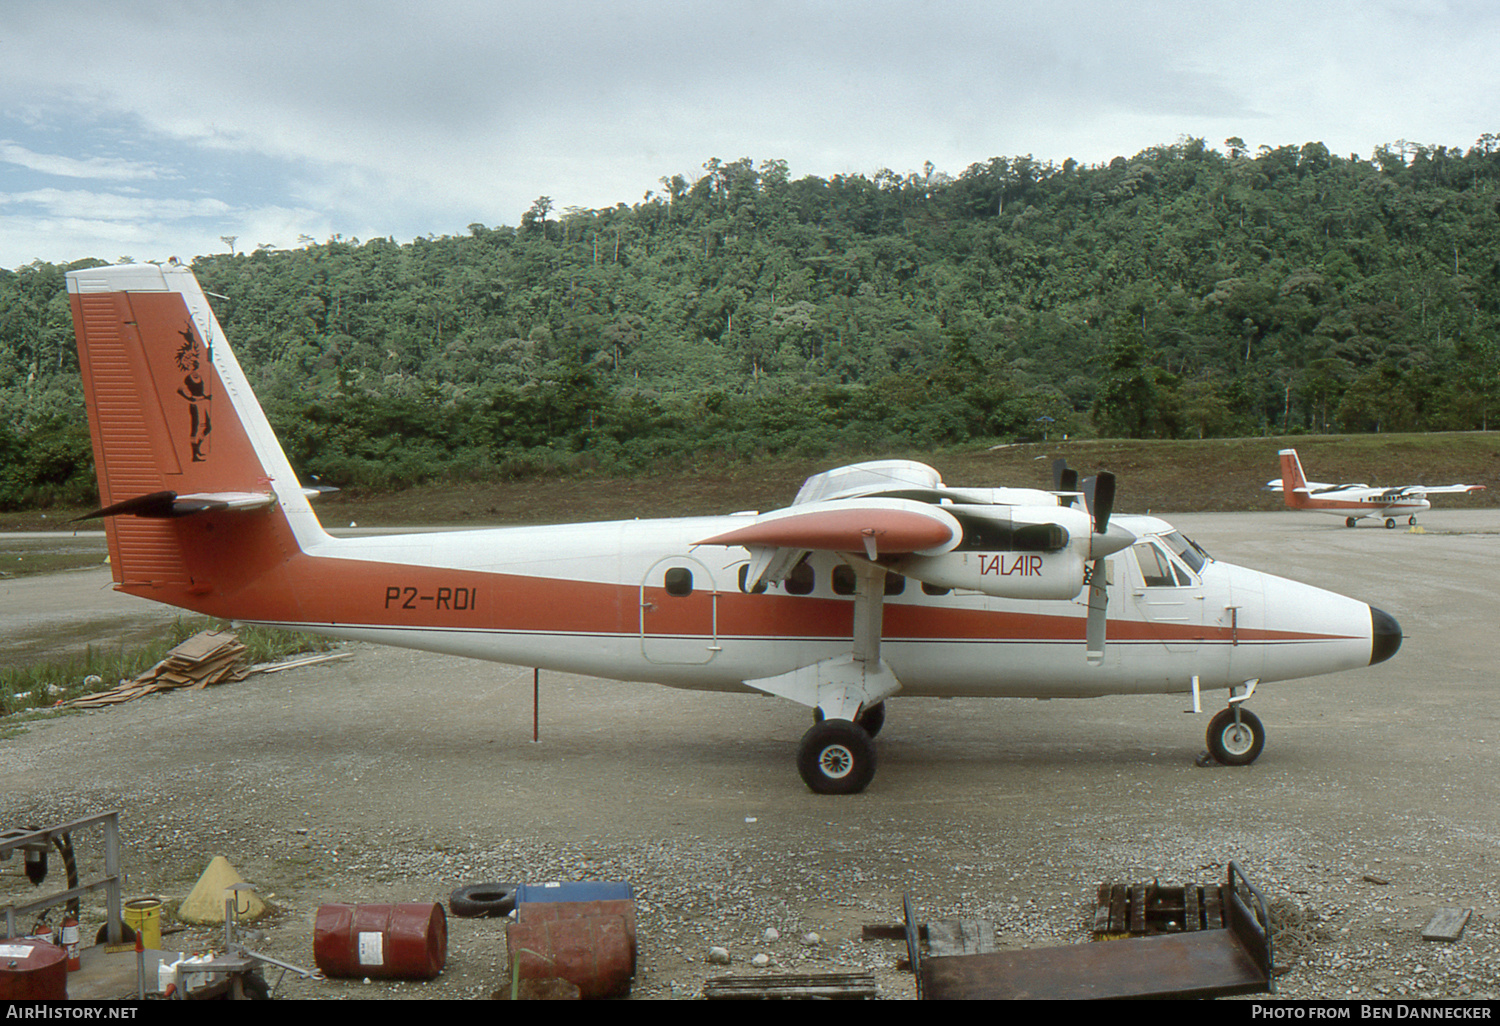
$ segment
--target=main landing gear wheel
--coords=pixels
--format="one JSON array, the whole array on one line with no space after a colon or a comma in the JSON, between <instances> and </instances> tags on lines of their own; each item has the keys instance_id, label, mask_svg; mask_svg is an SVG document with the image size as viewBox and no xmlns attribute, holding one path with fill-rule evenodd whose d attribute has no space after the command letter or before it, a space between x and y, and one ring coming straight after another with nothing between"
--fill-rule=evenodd
<instances>
[{"instance_id":1,"label":"main landing gear wheel","mask_svg":"<svg viewBox=\"0 0 1500 1026\"><path fill-rule=\"evenodd\" d=\"M885 721L885 707L882 701L861 711L857 716L855 722L867 732L871 738L878 736ZM820 723L824 721L824 712L817 707L814 711L814 723Z\"/></svg>"},{"instance_id":2,"label":"main landing gear wheel","mask_svg":"<svg viewBox=\"0 0 1500 1026\"><path fill-rule=\"evenodd\" d=\"M1392 518L1387 518L1385 521L1385 527L1388 529L1393 529L1395 526L1395 520Z\"/></svg>"},{"instance_id":3,"label":"main landing gear wheel","mask_svg":"<svg viewBox=\"0 0 1500 1026\"><path fill-rule=\"evenodd\" d=\"M1248 710L1241 708L1237 723L1234 708L1227 708L1216 714L1209 724L1206 739L1209 750L1215 760L1221 764L1235 766L1249 765L1255 761L1261 753L1265 742L1265 730L1260 720Z\"/></svg>"},{"instance_id":4,"label":"main landing gear wheel","mask_svg":"<svg viewBox=\"0 0 1500 1026\"><path fill-rule=\"evenodd\" d=\"M809 788L818 794L854 794L863 791L873 777L876 766L875 744L869 734L856 723L846 720L826 720L814 724L803 737L799 747L797 762L799 772Z\"/></svg>"},{"instance_id":5,"label":"main landing gear wheel","mask_svg":"<svg viewBox=\"0 0 1500 1026\"><path fill-rule=\"evenodd\" d=\"M1357 526L1357 519L1353 517L1347 517L1345 523L1347 528L1353 528Z\"/></svg>"}]
</instances>

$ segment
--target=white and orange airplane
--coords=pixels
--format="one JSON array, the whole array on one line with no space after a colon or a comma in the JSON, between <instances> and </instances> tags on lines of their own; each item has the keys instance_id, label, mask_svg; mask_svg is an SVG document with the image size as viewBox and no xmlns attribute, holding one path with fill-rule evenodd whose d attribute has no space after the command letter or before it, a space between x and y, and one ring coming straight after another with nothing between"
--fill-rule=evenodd
<instances>
[{"instance_id":1,"label":"white and orange airplane","mask_svg":"<svg viewBox=\"0 0 1500 1026\"><path fill-rule=\"evenodd\" d=\"M1433 494L1474 492L1484 490L1485 486L1460 484L1441 486L1415 485L1391 488L1372 487L1365 484L1333 484L1307 481L1295 449L1282 449L1279 453L1283 477L1267 482L1266 490L1282 492L1287 507L1345 517L1346 527L1355 527L1362 518L1384 519L1385 528L1394 528L1398 517L1406 516L1408 525L1416 525L1416 514L1432 508L1427 496Z\"/></svg>"},{"instance_id":2,"label":"white and orange airplane","mask_svg":"<svg viewBox=\"0 0 1500 1026\"><path fill-rule=\"evenodd\" d=\"M791 505L771 513L358 537L333 537L321 527L192 272L174 262L77 270L67 273L103 509L116 590L221 618L586 675L694 689L770 693L814 709L814 723L798 746L798 771L815 793L858 793L872 780L886 700L894 696L1082 697L1115 694L1184 693L1227 688L1228 704L1208 726L1209 751L1223 764L1247 764L1261 754L1265 728L1243 704L1260 684L1379 664L1399 648L1403 635L1393 617L1358 600L1213 559L1161 519L1112 515L1114 477L1104 473L1082 484L1068 471L1056 490L948 487L928 465L896 459L844 467L809 478Z\"/></svg>"}]
</instances>

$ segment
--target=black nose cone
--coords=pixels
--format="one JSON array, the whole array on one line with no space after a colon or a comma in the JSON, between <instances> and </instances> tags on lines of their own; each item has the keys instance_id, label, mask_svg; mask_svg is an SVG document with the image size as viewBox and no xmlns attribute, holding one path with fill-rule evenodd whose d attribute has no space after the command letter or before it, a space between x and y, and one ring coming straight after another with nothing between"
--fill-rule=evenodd
<instances>
[{"instance_id":1,"label":"black nose cone","mask_svg":"<svg viewBox=\"0 0 1500 1026\"><path fill-rule=\"evenodd\" d=\"M1403 637L1399 623L1387 613L1374 607L1370 607L1372 624L1372 647L1370 665L1385 661L1395 654L1400 647Z\"/></svg>"}]
</instances>

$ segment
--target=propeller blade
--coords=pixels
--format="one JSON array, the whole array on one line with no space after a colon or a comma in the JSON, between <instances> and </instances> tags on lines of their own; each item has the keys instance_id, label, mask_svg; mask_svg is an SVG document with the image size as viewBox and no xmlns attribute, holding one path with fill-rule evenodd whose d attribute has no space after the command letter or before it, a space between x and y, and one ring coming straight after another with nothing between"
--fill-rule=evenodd
<instances>
[{"instance_id":1,"label":"propeller blade","mask_svg":"<svg viewBox=\"0 0 1500 1026\"><path fill-rule=\"evenodd\" d=\"M1104 563L1102 559L1096 559L1091 563L1086 631L1086 657L1089 662L1096 664L1102 663L1104 657L1107 605L1107 594Z\"/></svg>"},{"instance_id":2,"label":"propeller blade","mask_svg":"<svg viewBox=\"0 0 1500 1026\"><path fill-rule=\"evenodd\" d=\"M1114 473L1103 471L1082 483L1087 508L1094 521L1095 540L1090 546L1092 561L1090 565L1088 607L1086 626L1086 656L1089 662L1097 665L1103 662L1106 634L1107 605L1106 568L1103 556L1121 549L1134 542L1134 536L1129 531L1117 530L1110 533L1109 522L1115 500L1116 480Z\"/></svg>"},{"instance_id":3,"label":"propeller blade","mask_svg":"<svg viewBox=\"0 0 1500 1026\"><path fill-rule=\"evenodd\" d=\"M1067 467L1065 459L1060 458L1053 461L1053 475L1054 491L1061 492L1076 492L1078 488L1078 476L1076 471ZM1068 496L1062 499L1062 505L1071 507L1074 500L1072 496Z\"/></svg>"},{"instance_id":4,"label":"propeller blade","mask_svg":"<svg viewBox=\"0 0 1500 1026\"><path fill-rule=\"evenodd\" d=\"M1087 507L1094 520L1094 531L1100 534L1106 533L1115 498L1116 483L1115 474L1105 471L1082 481Z\"/></svg>"}]
</instances>

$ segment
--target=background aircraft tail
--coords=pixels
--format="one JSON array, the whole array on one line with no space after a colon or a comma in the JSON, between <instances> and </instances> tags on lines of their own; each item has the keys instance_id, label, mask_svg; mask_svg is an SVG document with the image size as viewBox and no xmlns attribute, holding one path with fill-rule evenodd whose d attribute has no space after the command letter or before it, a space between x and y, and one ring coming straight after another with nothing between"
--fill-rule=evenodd
<instances>
[{"instance_id":1,"label":"background aircraft tail","mask_svg":"<svg viewBox=\"0 0 1500 1026\"><path fill-rule=\"evenodd\" d=\"M326 539L192 272L176 262L166 265L123 265L68 272L66 276L84 384L102 509L93 516L104 516L115 582L121 590L210 613L220 597L242 588L301 549Z\"/></svg>"},{"instance_id":2,"label":"background aircraft tail","mask_svg":"<svg viewBox=\"0 0 1500 1026\"><path fill-rule=\"evenodd\" d=\"M1302 508L1308 505L1309 495L1308 486L1296 449L1284 449L1279 452L1282 474L1282 491L1286 506L1293 508Z\"/></svg>"}]
</instances>

